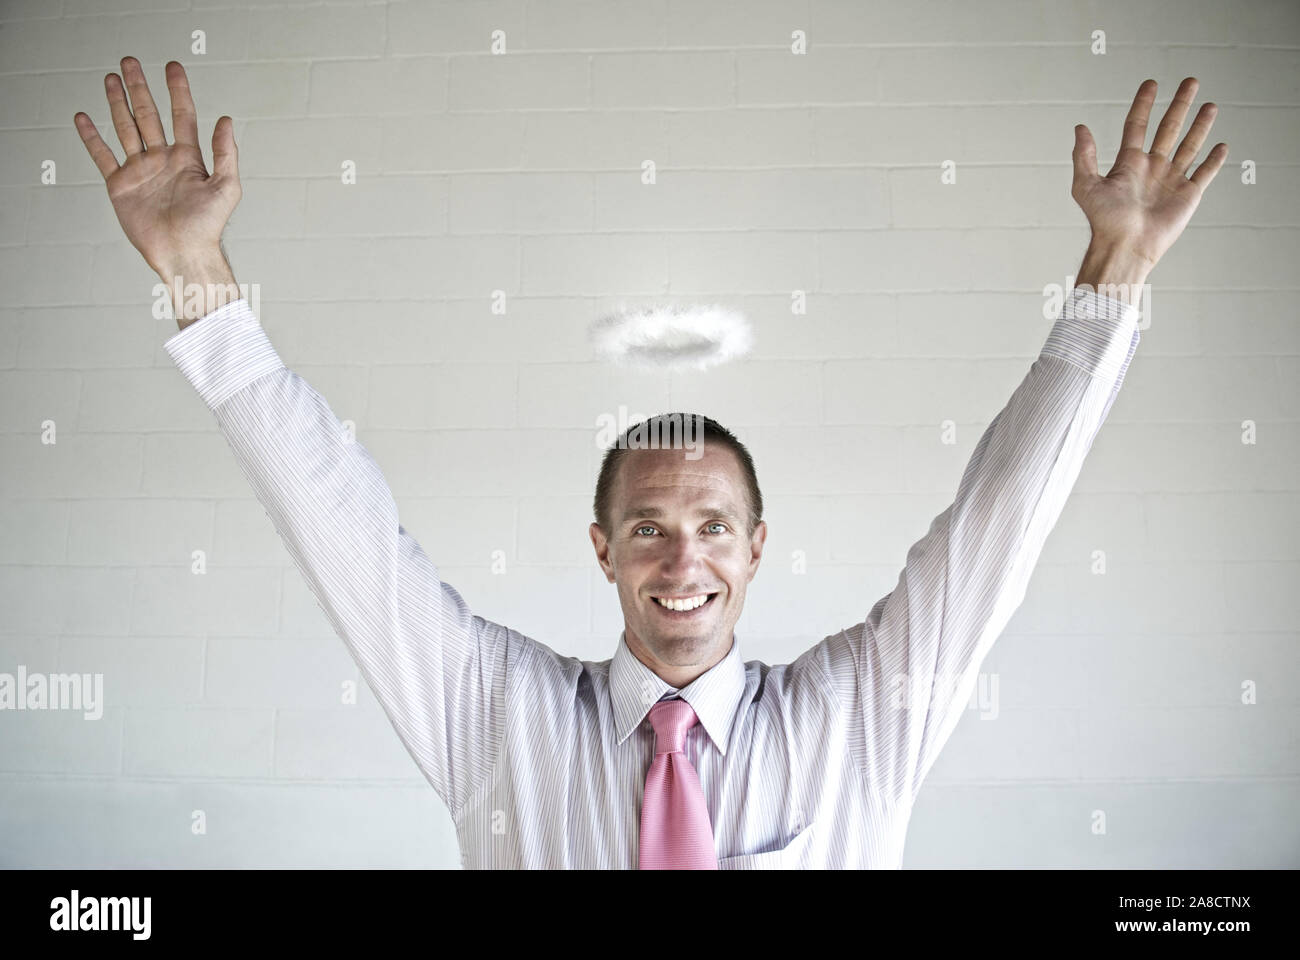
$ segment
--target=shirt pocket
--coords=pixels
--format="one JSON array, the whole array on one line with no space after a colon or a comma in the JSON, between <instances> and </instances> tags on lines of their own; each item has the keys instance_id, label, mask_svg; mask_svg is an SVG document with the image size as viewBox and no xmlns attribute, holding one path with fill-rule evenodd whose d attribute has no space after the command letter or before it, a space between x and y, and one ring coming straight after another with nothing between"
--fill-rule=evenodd
<instances>
[{"instance_id":1,"label":"shirt pocket","mask_svg":"<svg viewBox=\"0 0 1300 960\"><path fill-rule=\"evenodd\" d=\"M809 867L808 858L812 833L815 824L810 824L797 834L781 849L759 853L737 855L719 859L717 867L721 870L767 870L804 869Z\"/></svg>"}]
</instances>

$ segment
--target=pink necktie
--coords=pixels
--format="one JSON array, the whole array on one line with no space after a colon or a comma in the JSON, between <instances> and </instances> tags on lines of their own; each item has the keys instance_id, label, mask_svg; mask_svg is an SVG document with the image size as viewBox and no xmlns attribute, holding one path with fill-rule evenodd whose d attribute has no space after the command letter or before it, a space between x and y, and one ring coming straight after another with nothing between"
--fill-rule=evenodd
<instances>
[{"instance_id":1,"label":"pink necktie","mask_svg":"<svg viewBox=\"0 0 1300 960\"><path fill-rule=\"evenodd\" d=\"M641 815L639 869L718 869L713 835L703 792L696 772L684 752L686 733L699 719L688 702L679 698L657 702L649 711L649 718L656 734L655 754L647 775Z\"/></svg>"}]
</instances>

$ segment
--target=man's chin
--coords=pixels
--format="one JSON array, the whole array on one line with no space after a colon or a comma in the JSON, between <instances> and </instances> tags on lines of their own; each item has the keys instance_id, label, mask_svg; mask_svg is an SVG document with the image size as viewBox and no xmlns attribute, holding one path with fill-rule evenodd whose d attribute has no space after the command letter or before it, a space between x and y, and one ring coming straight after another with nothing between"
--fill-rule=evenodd
<instances>
[{"instance_id":1,"label":"man's chin","mask_svg":"<svg viewBox=\"0 0 1300 960\"><path fill-rule=\"evenodd\" d=\"M647 639L647 645L655 657L663 663L675 666L690 666L695 664L714 647L714 630L697 628L691 630L665 631L660 628L643 634Z\"/></svg>"}]
</instances>

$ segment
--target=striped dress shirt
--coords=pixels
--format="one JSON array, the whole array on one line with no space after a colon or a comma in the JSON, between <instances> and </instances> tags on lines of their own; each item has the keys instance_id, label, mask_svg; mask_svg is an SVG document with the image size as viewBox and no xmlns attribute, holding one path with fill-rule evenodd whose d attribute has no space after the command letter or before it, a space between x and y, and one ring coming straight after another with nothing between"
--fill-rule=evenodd
<instances>
[{"instance_id":1,"label":"striped dress shirt","mask_svg":"<svg viewBox=\"0 0 1300 960\"><path fill-rule=\"evenodd\" d=\"M742 661L739 636L721 661L682 689L671 687L630 653L622 633L611 659L593 663L562 655L539 641L475 614L402 525L388 484L362 443L351 438L322 396L283 364L246 300L231 301L170 337L164 348L205 402L296 565L419 769L451 812L466 868L636 868L642 794L656 741L647 713L659 698L682 696L700 717L687 734L685 753L699 775L721 869L900 867L909 818L920 786L971 697L981 663L1024 597L1030 575L1122 382L1140 337L1136 307L1077 287L1069 293L1039 355L973 450L953 502L908 551L896 587L872 606L864 621L821 640L788 665Z\"/></svg>"}]
</instances>

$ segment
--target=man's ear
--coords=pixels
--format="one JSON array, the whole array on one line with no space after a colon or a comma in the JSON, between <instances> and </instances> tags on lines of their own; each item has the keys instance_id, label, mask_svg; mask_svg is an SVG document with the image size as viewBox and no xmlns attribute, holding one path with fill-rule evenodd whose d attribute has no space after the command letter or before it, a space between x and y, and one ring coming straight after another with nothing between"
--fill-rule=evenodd
<instances>
[{"instance_id":1,"label":"man's ear","mask_svg":"<svg viewBox=\"0 0 1300 960\"><path fill-rule=\"evenodd\" d=\"M614 571L610 555L609 542L598 523L592 522L589 526L589 535L592 541L597 559L605 574L609 583L615 583Z\"/></svg>"},{"instance_id":2,"label":"man's ear","mask_svg":"<svg viewBox=\"0 0 1300 960\"><path fill-rule=\"evenodd\" d=\"M751 581L758 569L768 530L766 521L759 521L751 538L751 556L748 576Z\"/></svg>"}]
</instances>

